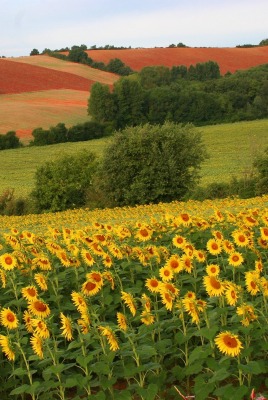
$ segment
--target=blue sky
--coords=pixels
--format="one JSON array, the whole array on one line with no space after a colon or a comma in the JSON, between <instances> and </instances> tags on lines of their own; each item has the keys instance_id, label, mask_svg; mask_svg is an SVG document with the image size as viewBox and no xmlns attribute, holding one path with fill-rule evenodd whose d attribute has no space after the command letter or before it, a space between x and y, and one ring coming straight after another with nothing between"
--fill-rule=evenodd
<instances>
[{"instance_id":1,"label":"blue sky","mask_svg":"<svg viewBox=\"0 0 268 400\"><path fill-rule=\"evenodd\" d=\"M257 44L263 39L268 38L268 0L134 0L0 0L1 12L0 35L0 55L11 56L27 56L33 48L37 48L40 52L45 48L56 49L68 46L85 44L89 47L93 45L102 46L108 44L117 46L146 47L166 47L172 43L176 44L180 42L192 47L234 47L239 44Z\"/></svg>"}]
</instances>

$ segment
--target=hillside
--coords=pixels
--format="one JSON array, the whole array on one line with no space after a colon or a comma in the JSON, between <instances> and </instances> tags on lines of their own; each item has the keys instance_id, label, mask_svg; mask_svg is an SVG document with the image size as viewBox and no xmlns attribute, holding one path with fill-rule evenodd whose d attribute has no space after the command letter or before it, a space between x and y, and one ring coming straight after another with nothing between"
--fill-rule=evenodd
<instances>
[{"instance_id":1,"label":"hillside","mask_svg":"<svg viewBox=\"0 0 268 400\"><path fill-rule=\"evenodd\" d=\"M268 147L268 119L207 126L200 128L204 142L210 157L204 163L201 170L202 184L206 184L214 182L228 182L233 176L240 177L248 177L251 173L253 160L258 154L262 154L264 149ZM37 167L49 160L55 160L63 154L72 154L82 149L86 149L95 152L100 158L109 141L109 137L101 139L71 143L63 143L47 146L37 147L37 146L6 150L1 151L0 166L0 171L5 171L5 174L0 174L0 193L7 188L15 188L15 194L26 195L32 190L34 182L34 175Z\"/></svg>"},{"instance_id":2,"label":"hillside","mask_svg":"<svg viewBox=\"0 0 268 400\"><path fill-rule=\"evenodd\" d=\"M0 134L4 134L10 130L15 130L20 138L25 142L29 141L32 130L40 126L46 129L60 122L64 122L68 127L86 121L90 118L87 113L87 102L91 85L95 82L99 82L111 85L118 79L117 75L103 71L97 70L84 65L64 61L47 56L38 56L32 57L28 56L9 59L0 59L0 75L5 78L0 81L0 113L1 117L0 124Z\"/></svg>"},{"instance_id":3,"label":"hillside","mask_svg":"<svg viewBox=\"0 0 268 400\"><path fill-rule=\"evenodd\" d=\"M109 50L88 50L87 53L94 61L100 61L107 63L114 58L118 58L133 69L139 71L145 66L158 65L164 65L170 67L176 65L183 65L187 66L194 65L201 62L214 61L218 63L220 68L221 74L225 74L228 71L232 73L238 70L247 69L254 66L268 63L268 45L263 47L241 48L145 48L131 49Z\"/></svg>"}]
</instances>

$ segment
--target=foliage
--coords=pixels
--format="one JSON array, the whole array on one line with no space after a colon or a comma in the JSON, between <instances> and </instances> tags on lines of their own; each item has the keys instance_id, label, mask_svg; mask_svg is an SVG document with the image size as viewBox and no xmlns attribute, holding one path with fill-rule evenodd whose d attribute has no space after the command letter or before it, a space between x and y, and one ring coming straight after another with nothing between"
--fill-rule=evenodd
<instances>
[{"instance_id":1,"label":"foliage","mask_svg":"<svg viewBox=\"0 0 268 400\"><path fill-rule=\"evenodd\" d=\"M34 48L30 53L30 56L39 55L39 53L38 49Z\"/></svg>"},{"instance_id":2,"label":"foliage","mask_svg":"<svg viewBox=\"0 0 268 400\"><path fill-rule=\"evenodd\" d=\"M257 194L259 195L268 193L268 148L266 148L265 153L264 155L260 156L255 160L254 165L257 169L258 173L257 180L256 188L257 186Z\"/></svg>"},{"instance_id":3,"label":"foliage","mask_svg":"<svg viewBox=\"0 0 268 400\"><path fill-rule=\"evenodd\" d=\"M1 358L0 395L2 400L28 398L32 400L61 399L135 399L139 400L178 399L178 395L204 400L252 399L267 386L267 243L262 237L267 236L268 196L250 202L229 200L204 202L174 203L90 212L81 210L24 218L1 218L0 279L1 285L0 338ZM232 259L237 253L241 255L240 265L232 266ZM227 332L227 340L219 346L218 337Z\"/></svg>"},{"instance_id":4,"label":"foliage","mask_svg":"<svg viewBox=\"0 0 268 400\"><path fill-rule=\"evenodd\" d=\"M14 131L10 131L5 134L0 134L0 150L13 149L17 148L22 147L22 144L19 138L19 137L16 136L16 132Z\"/></svg>"},{"instance_id":5,"label":"foliage","mask_svg":"<svg viewBox=\"0 0 268 400\"><path fill-rule=\"evenodd\" d=\"M200 164L207 156L202 142L200 133L191 125L183 126L168 122L163 125L146 125L134 127L130 127L116 133L105 151L99 170L99 180L103 190L115 205L128 205L154 203L165 201L180 200L195 185L199 177Z\"/></svg>"},{"instance_id":6,"label":"foliage","mask_svg":"<svg viewBox=\"0 0 268 400\"><path fill-rule=\"evenodd\" d=\"M49 128L51 129L35 128L32 132L33 139L30 143L31 146L41 146L69 142L85 141L100 138L106 136L110 132L110 128L106 125L95 121L87 121L87 122L78 124L71 127L67 129L64 123L59 123L55 126Z\"/></svg>"},{"instance_id":7,"label":"foliage","mask_svg":"<svg viewBox=\"0 0 268 400\"><path fill-rule=\"evenodd\" d=\"M86 196L87 192L90 188L92 183L92 176L96 167L96 158L95 154L89 151L83 151L74 155L65 155L55 161L49 161L40 166L37 170L35 176L35 187L31 194L35 202L37 212L50 211L54 212L69 209L77 208L85 204Z\"/></svg>"},{"instance_id":8,"label":"foliage","mask_svg":"<svg viewBox=\"0 0 268 400\"><path fill-rule=\"evenodd\" d=\"M163 66L152 66L143 68L135 77L122 78L114 84L114 89L111 94L109 87L102 87L102 92L105 96L105 101L101 101L97 107L100 89L92 92L89 101L88 111L96 121L101 121L99 115L103 118L105 113L107 119L119 129L129 125L138 125L140 121L154 123L163 123L167 120L180 123L189 122L196 125L213 124L221 122L232 122L244 120L251 120L268 117L268 94L267 65L262 66L243 71L239 71L233 75L227 74L221 77L218 64L212 61L204 63L198 63L194 66L192 65L188 68L184 66L174 66L170 68ZM136 108L139 103L139 112L132 114L131 109ZM136 96L129 88L136 86ZM89 104L93 102L94 108Z\"/></svg>"}]
</instances>

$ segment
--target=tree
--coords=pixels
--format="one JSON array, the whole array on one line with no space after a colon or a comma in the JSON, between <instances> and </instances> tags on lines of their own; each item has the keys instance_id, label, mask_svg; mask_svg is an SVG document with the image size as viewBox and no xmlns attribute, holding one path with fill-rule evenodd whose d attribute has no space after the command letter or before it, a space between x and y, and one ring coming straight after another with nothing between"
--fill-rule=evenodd
<instances>
[{"instance_id":1,"label":"tree","mask_svg":"<svg viewBox=\"0 0 268 400\"><path fill-rule=\"evenodd\" d=\"M106 67L107 71L118 74L124 76L130 75L133 71L130 67L126 66L119 58L115 58L115 59L110 60Z\"/></svg>"},{"instance_id":2,"label":"tree","mask_svg":"<svg viewBox=\"0 0 268 400\"><path fill-rule=\"evenodd\" d=\"M93 119L95 121L102 123L114 121L116 117L116 111L115 94L111 93L108 85L102 84L97 82L92 85L91 90L90 96L88 102L88 113Z\"/></svg>"},{"instance_id":3,"label":"tree","mask_svg":"<svg viewBox=\"0 0 268 400\"><path fill-rule=\"evenodd\" d=\"M259 44L259 46L267 46L268 44L268 37L267 39L263 39Z\"/></svg>"},{"instance_id":4,"label":"tree","mask_svg":"<svg viewBox=\"0 0 268 400\"><path fill-rule=\"evenodd\" d=\"M97 173L99 185L112 204L118 206L164 202L169 202L173 200L181 200L195 185L199 178L200 165L207 156L200 134L192 124L184 125L167 122L161 126L147 124L134 127L129 127L124 130L115 133L112 140L105 151Z\"/></svg>"},{"instance_id":5,"label":"tree","mask_svg":"<svg viewBox=\"0 0 268 400\"><path fill-rule=\"evenodd\" d=\"M36 205L36 211L39 212L48 211L53 212L76 208L83 206L86 201L87 191L92 187L92 177L96 168L97 163L95 154L87 151L83 151L75 155L65 155L61 158L55 161L48 161L37 169L35 176L35 186L31 195Z\"/></svg>"},{"instance_id":6,"label":"tree","mask_svg":"<svg viewBox=\"0 0 268 400\"><path fill-rule=\"evenodd\" d=\"M266 148L264 153L266 153L263 155L258 157L254 162L254 166L257 170L256 192L257 196L258 195L268 194L268 148Z\"/></svg>"},{"instance_id":7,"label":"tree","mask_svg":"<svg viewBox=\"0 0 268 400\"><path fill-rule=\"evenodd\" d=\"M30 56L39 55L39 53L38 49L34 48L30 53Z\"/></svg>"}]
</instances>

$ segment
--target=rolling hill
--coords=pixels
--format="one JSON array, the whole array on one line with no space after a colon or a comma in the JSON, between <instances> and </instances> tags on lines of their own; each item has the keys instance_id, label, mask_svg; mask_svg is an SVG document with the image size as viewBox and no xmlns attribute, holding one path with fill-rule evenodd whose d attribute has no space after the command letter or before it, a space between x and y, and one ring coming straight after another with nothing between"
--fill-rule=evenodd
<instances>
[{"instance_id":1,"label":"rolling hill","mask_svg":"<svg viewBox=\"0 0 268 400\"><path fill-rule=\"evenodd\" d=\"M100 82L111 86L119 77L114 74L89 67L81 64L69 62L43 55L4 59L0 59L0 73L3 78L0 82L0 134L4 134L10 130L15 130L20 138L25 142L30 141L32 129L39 127L47 128L63 121L67 127L90 120L87 111L87 103L91 87L94 82ZM174 65L194 65L199 62L216 61L219 65L222 74L255 66L268 63L268 45L263 47L241 48L147 48L108 50L88 50L88 55L95 61L102 61L107 64L112 58L119 58L134 70L141 70L144 66L157 65L165 65L170 67Z\"/></svg>"},{"instance_id":2,"label":"rolling hill","mask_svg":"<svg viewBox=\"0 0 268 400\"><path fill-rule=\"evenodd\" d=\"M114 58L120 59L134 70L139 71L144 67L154 65L164 65L170 67L176 65L184 65L188 67L197 63L210 61L214 61L218 63L220 68L221 74L225 74L228 71L232 73L238 70L247 69L254 66L268 63L268 46L262 46L263 47L239 48L153 48L122 49L114 50L88 50L87 53L94 61L100 61L107 63Z\"/></svg>"}]
</instances>

